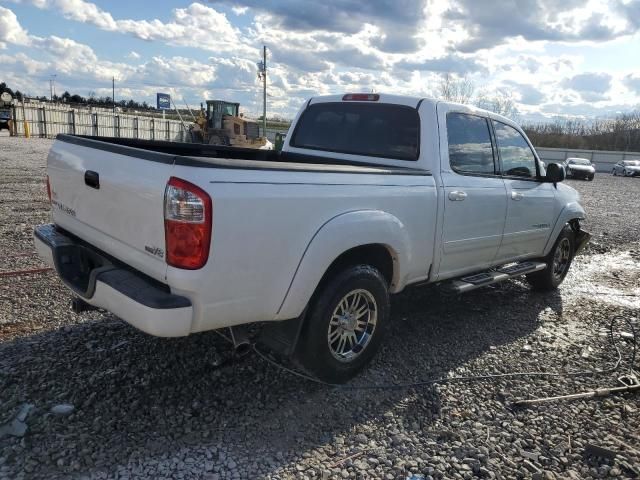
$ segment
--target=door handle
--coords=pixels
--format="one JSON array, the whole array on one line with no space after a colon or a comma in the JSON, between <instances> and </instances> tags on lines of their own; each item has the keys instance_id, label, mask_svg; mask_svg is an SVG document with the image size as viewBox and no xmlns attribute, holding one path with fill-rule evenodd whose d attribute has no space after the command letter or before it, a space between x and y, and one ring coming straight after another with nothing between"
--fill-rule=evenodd
<instances>
[{"instance_id":1,"label":"door handle","mask_svg":"<svg viewBox=\"0 0 640 480\"><path fill-rule=\"evenodd\" d=\"M449 200L454 201L464 201L467 197L467 193L463 191L451 191L448 195Z\"/></svg>"},{"instance_id":2,"label":"door handle","mask_svg":"<svg viewBox=\"0 0 640 480\"><path fill-rule=\"evenodd\" d=\"M87 170L86 172L85 170L84 180L86 185L90 187L96 189L100 189L99 176L98 172Z\"/></svg>"},{"instance_id":3,"label":"door handle","mask_svg":"<svg viewBox=\"0 0 640 480\"><path fill-rule=\"evenodd\" d=\"M522 200L524 198L524 194L520 193L521 192L512 191L511 194L511 198L516 201Z\"/></svg>"}]
</instances>

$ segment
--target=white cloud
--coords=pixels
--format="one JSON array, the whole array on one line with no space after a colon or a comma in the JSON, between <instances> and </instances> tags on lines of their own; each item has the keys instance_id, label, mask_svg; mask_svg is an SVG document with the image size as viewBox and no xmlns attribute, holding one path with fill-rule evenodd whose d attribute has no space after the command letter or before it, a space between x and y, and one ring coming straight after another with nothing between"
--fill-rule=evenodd
<instances>
[{"instance_id":1,"label":"white cloud","mask_svg":"<svg viewBox=\"0 0 640 480\"><path fill-rule=\"evenodd\" d=\"M276 3L253 0L211 0L209 5L196 2L171 10L165 20L121 18L86 0L20 0L25 3L117 35L129 35L149 42L143 57L137 52L122 53L121 61L106 61L90 46L69 38L36 36L40 32L26 32L10 9L0 6L0 48L11 45L17 52L3 52L10 71L28 76L58 74L58 81L80 93L90 88L107 96L111 77L115 75L122 94L143 95L148 102L158 89L167 90L196 104L207 98L239 99L250 112L259 113L262 100L254 62L260 58L262 44L268 45L268 77L270 109L291 116L306 97L320 94L372 90L424 96L437 92L441 74L448 72L469 78L479 91L507 91L525 114L550 114L565 105L567 112L609 111L613 106L638 104L640 97L639 60L625 57L625 72L603 72L584 61L590 53L584 49L563 49L567 43L597 45L634 41L629 37L640 25L632 16L640 4L640 0L568 0L560 6L552 0L528 0L527 7L504 0L488 8L470 0L418 0L403 10L403 3L390 0L326 0L304 11L289 7L300 4L291 0ZM584 88L585 75L608 76L608 87ZM172 46L187 47L200 51L192 57L182 49L172 53ZM234 13L226 16L218 5L223 4ZM42 53L32 54L25 46L38 48ZM27 83L43 89L46 82ZM211 57L204 62L202 52ZM154 43L163 44L154 51Z\"/></svg>"},{"instance_id":2,"label":"white cloud","mask_svg":"<svg viewBox=\"0 0 640 480\"><path fill-rule=\"evenodd\" d=\"M18 45L28 45L29 39L27 32L22 28L14 12L4 7L0 6L0 47L6 48L6 43Z\"/></svg>"},{"instance_id":3,"label":"white cloud","mask_svg":"<svg viewBox=\"0 0 640 480\"><path fill-rule=\"evenodd\" d=\"M119 27L112 16L93 3L87 2L83 0L37 0L36 5L42 8L58 9L63 15L66 18L84 23L90 23L97 26L102 29L109 30L115 30Z\"/></svg>"},{"instance_id":4,"label":"white cloud","mask_svg":"<svg viewBox=\"0 0 640 480\"><path fill-rule=\"evenodd\" d=\"M232 9L232 10L236 15L240 16L246 14L249 9L248 7L233 6Z\"/></svg>"},{"instance_id":5,"label":"white cloud","mask_svg":"<svg viewBox=\"0 0 640 480\"><path fill-rule=\"evenodd\" d=\"M630 91L640 95L640 75L636 74L629 74L624 77L624 84Z\"/></svg>"},{"instance_id":6,"label":"white cloud","mask_svg":"<svg viewBox=\"0 0 640 480\"><path fill-rule=\"evenodd\" d=\"M81 74L91 79L101 81L110 81L112 77L119 79L126 78L134 69L126 63L116 63L99 59L91 47L77 42L71 39L51 36L46 38L32 37L31 44L50 55L50 70L58 75L63 74L74 78Z\"/></svg>"},{"instance_id":7,"label":"white cloud","mask_svg":"<svg viewBox=\"0 0 640 480\"><path fill-rule=\"evenodd\" d=\"M613 78L610 74L602 72L586 72L567 78L562 82L562 86L569 88L580 94L581 99L585 102L599 102L609 100L608 92L611 88Z\"/></svg>"},{"instance_id":8,"label":"white cloud","mask_svg":"<svg viewBox=\"0 0 640 480\"><path fill-rule=\"evenodd\" d=\"M149 41L158 40L173 45L186 46L213 51L254 53L242 40L239 30L231 25L225 14L200 3L193 3L185 8L177 8L172 11L172 18L167 23L158 19L144 20L122 19L114 19L112 15L93 3L82 0L23 0L39 8L59 11L65 18L79 22L91 24L103 30L131 35L138 38Z\"/></svg>"},{"instance_id":9,"label":"white cloud","mask_svg":"<svg viewBox=\"0 0 640 480\"><path fill-rule=\"evenodd\" d=\"M121 99L125 94L137 98L143 97L150 102L157 91L169 91L176 100L184 98L192 99L219 98L223 91L227 98L245 91L258 91L255 63L239 57L211 57L208 62L201 62L189 57L156 55L147 61L140 62L141 55L133 51L125 56L133 63L113 62L100 58L91 47L71 39L56 36L40 37L28 34L21 26L13 12L0 7L0 25L10 26L0 30L0 41L6 41L14 46L26 45L39 51L45 60L35 60L24 52L0 54L0 60L9 70L4 79L13 87L31 95L42 95L46 81L33 81L33 77L47 77L55 72L59 92L66 90L87 96L90 90L101 96L111 96L110 86L112 77L116 78L117 94ZM247 99L248 110L257 112L260 97L252 94Z\"/></svg>"},{"instance_id":10,"label":"white cloud","mask_svg":"<svg viewBox=\"0 0 640 480\"><path fill-rule=\"evenodd\" d=\"M177 87L184 86L185 88L201 86L210 84L216 79L215 68L211 65L205 64L189 58L181 57L173 57L169 58L160 56L155 56L150 60L139 66L122 80L124 83L135 82L137 81L154 85L168 85Z\"/></svg>"}]
</instances>

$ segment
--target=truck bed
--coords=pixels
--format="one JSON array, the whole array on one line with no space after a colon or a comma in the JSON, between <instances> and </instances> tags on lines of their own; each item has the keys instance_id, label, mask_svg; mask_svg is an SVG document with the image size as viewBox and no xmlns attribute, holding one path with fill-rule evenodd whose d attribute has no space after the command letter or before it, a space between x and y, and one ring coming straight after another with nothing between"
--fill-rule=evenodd
<instances>
[{"instance_id":1,"label":"truck bed","mask_svg":"<svg viewBox=\"0 0 640 480\"><path fill-rule=\"evenodd\" d=\"M314 155L305 155L297 153L242 148L225 146L111 137L81 136L60 134L55 138L60 141L109 152L164 163L187 166L261 170L312 171L331 173L367 173L397 175L431 175L428 171L416 168L385 166L363 162L351 162L326 156Z\"/></svg>"}]
</instances>

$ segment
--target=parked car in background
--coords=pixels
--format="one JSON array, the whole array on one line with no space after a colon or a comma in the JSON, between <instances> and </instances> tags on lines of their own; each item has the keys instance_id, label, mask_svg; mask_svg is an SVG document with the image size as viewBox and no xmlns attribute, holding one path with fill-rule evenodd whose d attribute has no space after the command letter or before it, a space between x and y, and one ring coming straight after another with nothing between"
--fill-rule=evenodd
<instances>
[{"instance_id":1,"label":"parked car in background","mask_svg":"<svg viewBox=\"0 0 640 480\"><path fill-rule=\"evenodd\" d=\"M3 110L5 111L0 111L0 130L6 129L7 130L11 130L10 127L11 114L9 111Z\"/></svg>"},{"instance_id":2,"label":"parked car in background","mask_svg":"<svg viewBox=\"0 0 640 480\"><path fill-rule=\"evenodd\" d=\"M590 181L594 179L595 173L595 166L589 159L573 157L574 158L567 158L563 164L565 168L567 177L576 179L580 178Z\"/></svg>"},{"instance_id":3,"label":"parked car in background","mask_svg":"<svg viewBox=\"0 0 640 480\"><path fill-rule=\"evenodd\" d=\"M628 176L640 176L640 160L626 160L616 163L614 166L611 173L615 176L619 175Z\"/></svg>"}]
</instances>

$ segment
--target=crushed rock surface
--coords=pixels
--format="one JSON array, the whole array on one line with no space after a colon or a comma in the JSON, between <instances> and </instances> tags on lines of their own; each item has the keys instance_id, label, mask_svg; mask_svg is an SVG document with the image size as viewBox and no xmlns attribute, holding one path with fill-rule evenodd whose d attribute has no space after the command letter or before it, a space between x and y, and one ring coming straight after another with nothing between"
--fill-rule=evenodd
<instances>
[{"instance_id":1,"label":"crushed rock surface","mask_svg":"<svg viewBox=\"0 0 640 480\"><path fill-rule=\"evenodd\" d=\"M413 388L374 390L337 389L314 384L271 366L253 354L235 362L222 363L229 353L225 341L213 332L172 339L154 338L134 329L110 314L96 311L75 315L69 310L70 294L52 272L0 278L0 426L11 422L29 404L24 436L0 436L0 479L258 479L407 479L531 478L545 479L631 478L640 463L640 398L638 393L513 409L513 400L575 393L618 384L617 377L629 367L630 340L617 339L623 360L620 370L579 376L529 377L446 383ZM600 175L592 182L567 181L580 191L590 217L584 226L594 234L594 243L576 260L568 277L557 293L534 293L519 279L454 297L434 287L410 289L393 299L391 334L373 364L349 386L363 386L415 382L432 378L515 372L573 372L611 369L618 358L606 335L613 319L616 332L628 330L626 320L639 327L640 217L627 200L640 197L640 179ZM44 179L48 140L27 140L2 137L0 143L0 272L44 267L32 250L32 226L49 221ZM613 461L584 454L590 443L619 453Z\"/></svg>"}]
</instances>

